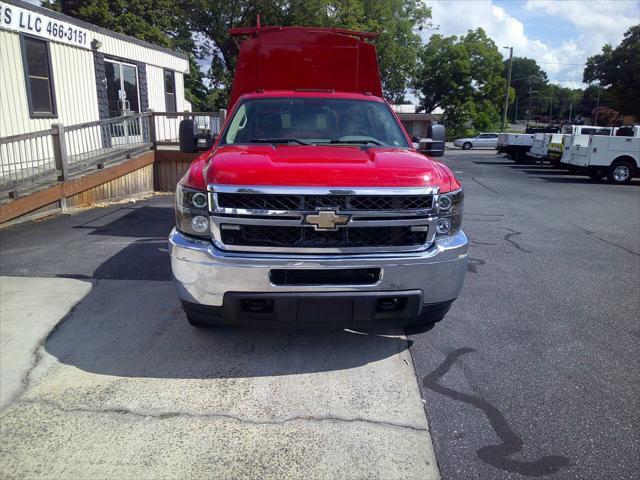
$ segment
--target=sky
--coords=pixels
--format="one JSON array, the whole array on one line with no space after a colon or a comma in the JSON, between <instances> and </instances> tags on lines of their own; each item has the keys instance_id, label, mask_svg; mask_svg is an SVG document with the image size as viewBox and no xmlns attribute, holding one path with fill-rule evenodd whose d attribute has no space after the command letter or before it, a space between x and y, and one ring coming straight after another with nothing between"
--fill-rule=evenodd
<instances>
[{"instance_id":1,"label":"sky","mask_svg":"<svg viewBox=\"0 0 640 480\"><path fill-rule=\"evenodd\" d=\"M432 8L432 23L437 30L422 31L425 41L433 32L445 35L463 35L470 29L482 27L501 49L504 56L508 59L509 51L500 47L514 46L513 56L533 58L548 75L550 81L566 87L583 88L582 75L587 58L600 52L604 44L618 45L629 27L640 23L640 0L426 0L426 4Z\"/></svg>"},{"instance_id":2,"label":"sky","mask_svg":"<svg viewBox=\"0 0 640 480\"><path fill-rule=\"evenodd\" d=\"M600 52L604 44L609 43L615 47L621 41L626 30L633 25L640 24L640 0L423 0L432 10L432 22L435 28L421 31L425 42L433 32L445 35L463 35L470 29L482 27L499 47L514 46L514 56L534 58L548 75L550 81L566 87L583 88L582 75L587 58ZM199 62L206 73L210 58ZM508 58L508 50L500 48L503 55ZM26 0L39 5L41 0Z\"/></svg>"}]
</instances>

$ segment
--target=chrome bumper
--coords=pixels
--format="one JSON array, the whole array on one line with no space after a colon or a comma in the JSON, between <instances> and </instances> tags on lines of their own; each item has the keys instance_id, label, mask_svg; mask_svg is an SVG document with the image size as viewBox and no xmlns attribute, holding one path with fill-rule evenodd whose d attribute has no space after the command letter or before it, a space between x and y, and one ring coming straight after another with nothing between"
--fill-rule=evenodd
<instances>
[{"instance_id":1,"label":"chrome bumper","mask_svg":"<svg viewBox=\"0 0 640 480\"><path fill-rule=\"evenodd\" d=\"M368 292L421 290L424 305L452 301L457 297L462 287L467 265L468 239L462 231L452 236L437 239L430 248L422 252L337 255L293 255L231 252L219 250L210 241L199 241L186 236L174 229L169 236L169 245L173 275L180 299L185 302L209 306L222 306L225 293L230 292L282 293L291 292ZM292 269L368 268L381 268L382 272L379 282L369 285L344 285L280 286L270 283L270 272L271 268Z\"/></svg>"}]
</instances>

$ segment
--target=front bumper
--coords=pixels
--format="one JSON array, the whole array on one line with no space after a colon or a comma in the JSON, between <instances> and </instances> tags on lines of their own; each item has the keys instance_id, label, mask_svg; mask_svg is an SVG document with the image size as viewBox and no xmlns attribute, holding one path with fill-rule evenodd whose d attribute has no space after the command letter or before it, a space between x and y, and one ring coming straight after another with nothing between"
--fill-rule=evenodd
<instances>
[{"instance_id":1,"label":"front bumper","mask_svg":"<svg viewBox=\"0 0 640 480\"><path fill-rule=\"evenodd\" d=\"M468 239L462 231L449 237L438 238L430 248L421 252L377 254L328 255L296 255L230 252L217 249L208 241L197 240L186 236L174 229L170 235L169 242L172 270L179 297L188 313L204 314L208 312L213 316L223 316L229 324L229 305L237 305L240 298L249 292L254 297L280 298L307 297L321 298L340 297L379 297L394 292L412 299L418 298L420 307L406 312L402 320L404 324L416 323L414 317L421 318L422 310L444 308L457 297L462 287L467 265ZM347 268L381 268L380 278L374 284L360 285L294 285L283 286L272 283L270 274L272 269L300 270L305 269L342 269ZM339 316L341 323L349 324L349 319ZM305 318L290 318L294 322L304 322ZM352 316L352 320L366 321L366 316L358 319ZM240 317L237 323L244 323ZM354 300L351 305L358 303Z\"/></svg>"}]
</instances>

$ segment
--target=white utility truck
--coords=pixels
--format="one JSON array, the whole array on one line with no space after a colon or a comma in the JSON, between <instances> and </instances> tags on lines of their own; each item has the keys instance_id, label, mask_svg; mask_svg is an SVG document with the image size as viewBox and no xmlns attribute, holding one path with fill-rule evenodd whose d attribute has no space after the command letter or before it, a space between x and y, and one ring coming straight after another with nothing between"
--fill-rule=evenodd
<instances>
[{"instance_id":1,"label":"white utility truck","mask_svg":"<svg viewBox=\"0 0 640 480\"><path fill-rule=\"evenodd\" d=\"M497 149L498 153L505 153L508 157L512 159L517 163L522 163L526 161L527 155L534 143L534 137L536 133L550 133L559 131L559 127L530 127L523 133L501 133L498 140Z\"/></svg>"},{"instance_id":2,"label":"white utility truck","mask_svg":"<svg viewBox=\"0 0 640 480\"><path fill-rule=\"evenodd\" d=\"M572 135L613 135L613 127L603 127L579 125L563 125L561 133L554 133L551 137L548 148L547 156L551 163L557 165L561 163L564 151L571 143Z\"/></svg>"},{"instance_id":3,"label":"white utility truck","mask_svg":"<svg viewBox=\"0 0 640 480\"><path fill-rule=\"evenodd\" d=\"M618 184L628 184L632 178L638 174L638 168L640 164L640 124L632 127L621 127L614 130L614 135L590 134L572 134L570 145L565 147L561 164L584 173L594 180L600 180L606 176L611 183Z\"/></svg>"}]
</instances>

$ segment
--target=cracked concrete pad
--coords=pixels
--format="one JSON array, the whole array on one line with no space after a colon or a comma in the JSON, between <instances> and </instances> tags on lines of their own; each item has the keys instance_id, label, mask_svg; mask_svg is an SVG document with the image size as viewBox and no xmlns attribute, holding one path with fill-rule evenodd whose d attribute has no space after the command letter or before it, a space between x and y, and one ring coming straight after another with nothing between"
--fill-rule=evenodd
<instances>
[{"instance_id":1,"label":"cracked concrete pad","mask_svg":"<svg viewBox=\"0 0 640 480\"><path fill-rule=\"evenodd\" d=\"M1 276L0 281L0 408L5 407L24 385L23 380L35 362L35 351L58 322L65 317L80 300L88 294L92 286L90 282L71 279L53 278L30 278Z\"/></svg>"},{"instance_id":2,"label":"cracked concrete pad","mask_svg":"<svg viewBox=\"0 0 640 480\"><path fill-rule=\"evenodd\" d=\"M3 472L15 472L17 477L60 476L90 478L111 476L121 478L194 476L224 478L242 477L379 478L438 478L438 473L428 428L405 338L398 335L385 336L342 331L303 331L214 328L196 329L187 324L170 282L101 280L39 350L40 360L29 376L29 384L20 399L4 411L0 420L3 442L11 447L1 453L0 464Z\"/></svg>"},{"instance_id":3,"label":"cracked concrete pad","mask_svg":"<svg viewBox=\"0 0 640 480\"><path fill-rule=\"evenodd\" d=\"M360 478L399 479L434 479L434 466L429 464L430 454L423 432L358 422L298 420L277 424L258 424L232 420L179 416L164 418L141 417L124 414L97 414L89 412L64 412L43 404L32 405L19 403L12 406L8 416L3 419L0 429L3 439L10 439L11 456L3 453L2 470L4 478L59 478L78 479L101 478L152 478L283 479L287 478L332 479ZM27 416L30 422L19 421Z\"/></svg>"}]
</instances>

